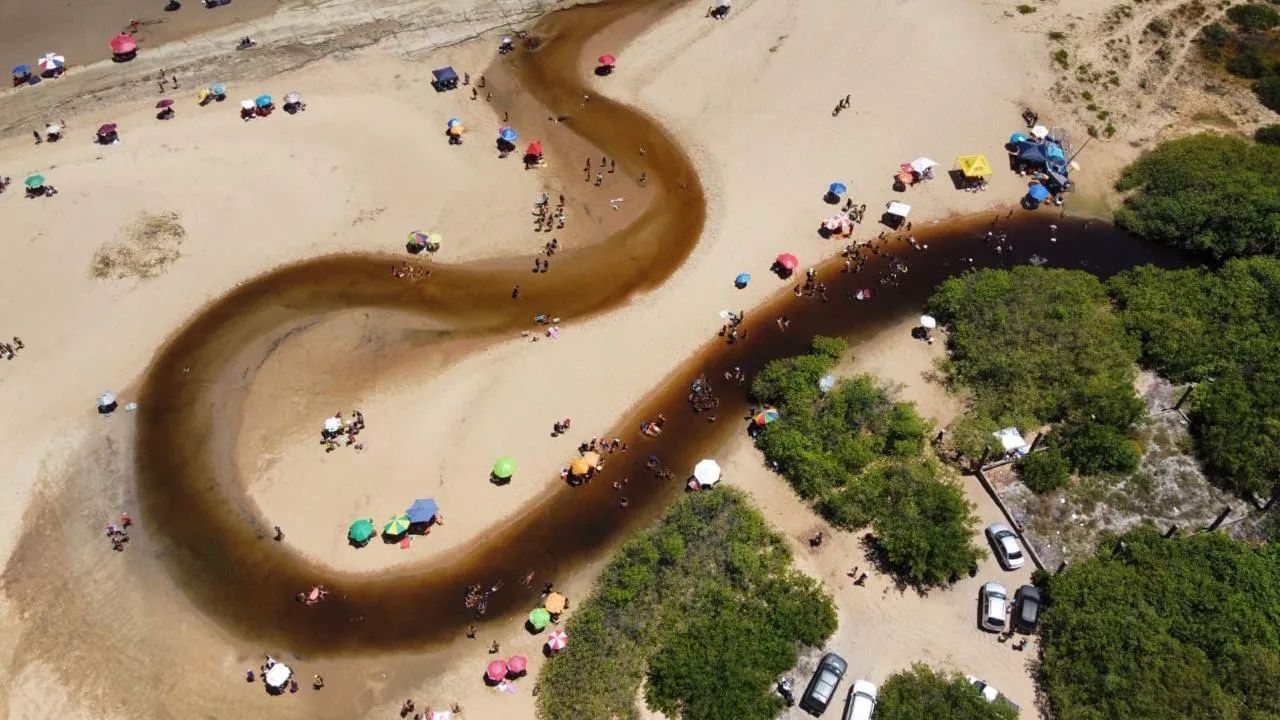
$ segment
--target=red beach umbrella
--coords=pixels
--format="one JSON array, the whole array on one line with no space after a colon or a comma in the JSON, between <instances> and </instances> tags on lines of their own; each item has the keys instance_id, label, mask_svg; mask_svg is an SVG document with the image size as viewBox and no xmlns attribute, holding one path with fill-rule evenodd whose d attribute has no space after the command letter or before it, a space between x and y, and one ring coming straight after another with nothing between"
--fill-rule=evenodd
<instances>
[{"instance_id":1,"label":"red beach umbrella","mask_svg":"<svg viewBox=\"0 0 1280 720\"><path fill-rule=\"evenodd\" d=\"M534 141L536 142L530 143L526 151L526 155L543 156L543 145L541 141Z\"/></svg>"},{"instance_id":2,"label":"red beach umbrella","mask_svg":"<svg viewBox=\"0 0 1280 720\"><path fill-rule=\"evenodd\" d=\"M523 656L517 655L508 659L507 666L509 671L514 674L519 674L525 672L527 668L527 658Z\"/></svg>"},{"instance_id":3,"label":"red beach umbrella","mask_svg":"<svg viewBox=\"0 0 1280 720\"><path fill-rule=\"evenodd\" d=\"M508 672L508 666L506 662L500 659L492 661L487 667L486 675L490 681L497 682L503 680L506 676Z\"/></svg>"},{"instance_id":4,"label":"red beach umbrella","mask_svg":"<svg viewBox=\"0 0 1280 720\"><path fill-rule=\"evenodd\" d=\"M599 64L603 66L612 66L616 64L616 56L609 54L604 54L598 58Z\"/></svg>"},{"instance_id":5,"label":"red beach umbrella","mask_svg":"<svg viewBox=\"0 0 1280 720\"><path fill-rule=\"evenodd\" d=\"M122 55L137 51L138 45L132 36L123 33L114 37L110 42L110 47L113 53Z\"/></svg>"},{"instance_id":6,"label":"red beach umbrella","mask_svg":"<svg viewBox=\"0 0 1280 720\"><path fill-rule=\"evenodd\" d=\"M117 125L114 123L108 123L99 127L97 131L97 135L104 135L109 134L117 130Z\"/></svg>"},{"instance_id":7,"label":"red beach umbrella","mask_svg":"<svg viewBox=\"0 0 1280 720\"><path fill-rule=\"evenodd\" d=\"M794 270L798 267L799 263L798 259L792 254L788 253L784 253L777 256L776 261L777 264L787 270Z\"/></svg>"},{"instance_id":8,"label":"red beach umbrella","mask_svg":"<svg viewBox=\"0 0 1280 720\"><path fill-rule=\"evenodd\" d=\"M556 629L549 633L546 645L552 651L557 651L566 647L568 638L567 633L560 629Z\"/></svg>"},{"instance_id":9,"label":"red beach umbrella","mask_svg":"<svg viewBox=\"0 0 1280 720\"><path fill-rule=\"evenodd\" d=\"M173 105L174 101L171 99L166 98L158 101L155 107L160 109L167 108Z\"/></svg>"}]
</instances>

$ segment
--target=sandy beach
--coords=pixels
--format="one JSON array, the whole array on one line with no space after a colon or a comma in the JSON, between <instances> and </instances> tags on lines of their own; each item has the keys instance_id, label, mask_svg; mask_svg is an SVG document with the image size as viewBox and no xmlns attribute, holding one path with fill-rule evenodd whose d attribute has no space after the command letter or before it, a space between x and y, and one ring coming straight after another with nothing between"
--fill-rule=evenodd
<instances>
[{"instance_id":1,"label":"sandy beach","mask_svg":"<svg viewBox=\"0 0 1280 720\"><path fill-rule=\"evenodd\" d=\"M645 211L656 189L639 182L649 157L641 146L618 155L598 187L582 165L602 154L553 118L592 112L605 97L653 117L690 156L705 197L707 223L677 271L606 313L560 316L559 338L459 333L455 321L367 306L336 311L285 331L238 362L252 370L219 386L224 400L238 404L237 432L215 449L237 484L246 534L279 525L286 535L279 546L262 536L262 552L302 557L322 580L426 575L519 519L561 486L558 474L583 439L612 436L633 407L721 328L723 310L750 310L789 286L767 272L778 252L794 252L805 268L838 253L846 241L821 239L815 228L832 209L820 199L830 181L844 182L869 216L853 239L876 238L878 210L891 198L910 202L916 227L1015 203L1023 190L1018 176L998 170L985 193L957 192L944 176L900 195L889 188L899 164L927 155L949 170L957 154L982 153L997 161L1025 103L1040 107L1054 74L1041 60L1040 40L995 6L954 7L944 2L756 2L736 6L728 22L707 21L702 5L682 3L631 40L628 26L608 28L581 50L584 74L602 52L619 56L618 72L589 80L592 98L575 107L544 108L520 91L517 71L494 55L500 32L446 48L406 53L397 38L291 49L309 60L282 73L210 67L183 85L174 121L155 120L157 94L132 86L116 102L76 105L74 83L104 83L110 68L92 67L42 96L0 95L8 136L0 141L0 175L43 173L60 193L26 201L17 183L0 197L11 273L0 287L0 336L21 335L27 347L0 373L0 401L22 425L0 436L7 467L0 550L7 559L0 610L0 707L8 717L255 716L385 717L407 696L462 703L470 717L533 717L530 693L500 696L475 681L492 639L540 664L537 641L512 622L485 623L479 638L389 655L294 658L303 679L322 672L327 689L271 699L242 679L264 652L289 653L225 629L198 610L166 572L172 549L149 538L132 483L135 415L97 416L93 398L108 388L133 402L156 351L205 305L274 267L337 253L389 253L384 283L431 283L392 274L397 266L520 269L533 283L559 284L562 254L537 277L527 270L552 236L568 254L594 249L622 268L642 261L632 248L607 244ZM862 589L843 581L858 538L845 535L813 557L797 547L802 566L835 589L852 670L877 680L916 659L944 662L992 681L1036 717L1026 656L993 644L972 625L974 580L923 598L899 594L878 577ZM847 370L880 375L942 424L960 403L925 378L942 349L910 340L908 316L857 344ZM150 278L101 278L91 271L101 247L131 239L141 221L172 214L183 230L173 256ZM756 495L770 520L798 542L820 524L743 441L725 446L728 474ZM346 527L361 516L381 523L419 497L435 497L448 522L403 548L378 542L358 551L346 544ZM547 141L547 168L527 171L492 147L505 112L527 140ZM346 446L326 454L317 437L325 416L359 408L367 419L362 452ZM240 97L300 91L309 109L242 122L235 114ZM532 202L542 193L566 196L567 226L548 234L533 231ZM447 63L489 83L473 101L469 86L443 95L429 90L430 70ZM22 121L47 112L69 111L65 140L35 145ZM101 532L121 511L135 512L137 540L118 557ZM404 237L414 228L440 231L444 247L431 258L404 254ZM232 86L229 102L196 108L193 88L225 77ZM505 486L487 482L490 465L502 454L518 458L518 479ZM586 594L598 560L554 581L572 595ZM94 127L118 122L123 141L107 148L89 143ZM461 148L444 141L444 123L462 117L469 131ZM1000 519L977 486L968 488L985 523ZM573 432L553 439L552 423L568 416ZM528 306L529 331L535 314L561 315L559 308ZM151 682L168 665L182 670L164 683ZM740 271L754 276L743 291L731 284ZM833 118L832 107L847 94L851 107ZM265 55L266 68L300 64ZM234 25L210 31L233 38L243 29ZM907 37L930 38L902 52ZM185 2L183 17L207 11Z\"/></svg>"}]
</instances>

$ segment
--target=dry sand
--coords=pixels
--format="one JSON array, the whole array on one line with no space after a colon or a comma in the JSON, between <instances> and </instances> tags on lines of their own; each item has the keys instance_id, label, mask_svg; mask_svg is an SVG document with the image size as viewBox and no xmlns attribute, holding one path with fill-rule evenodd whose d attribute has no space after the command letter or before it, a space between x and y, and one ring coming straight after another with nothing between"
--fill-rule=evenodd
<instances>
[{"instance_id":1,"label":"dry sand","mask_svg":"<svg viewBox=\"0 0 1280 720\"><path fill-rule=\"evenodd\" d=\"M16 631L43 617L4 600L2 653L9 717L30 717L38 702L65 713L147 716L150 708L195 710L351 717L395 708L409 687L417 697L457 698L481 715L531 716L529 692L501 698L474 682L483 649L302 665L330 679L323 697L267 699L239 678L260 650L186 614L186 603L145 556L117 558L106 549L98 528L128 495L120 458L82 458L76 447L105 433L117 449L128 445L127 413L104 421L92 411L96 392L130 387L166 335L210 299L264 268L326 252L397 249L410 228L440 229L447 240L438 262L531 255L547 236L532 234L525 213L545 178L496 160L488 147L449 148L439 138L445 118L461 115L478 138L492 138L502 118L460 92L441 96L423 91L430 68L445 61L476 72L493 54L490 38L407 61L386 45L334 56L283 76L235 86L232 97L300 90L312 107L303 115L240 123L231 104L198 109L183 101L176 121L158 124L142 100L68 117L72 133L62 144L33 146L22 136L0 144L0 169L16 178L40 170L63 192L55 198L28 202L16 191L1 196L11 273L0 289L4 335L21 334L28 348L3 368L0 402L23 426L0 437L8 471L1 522L12 528L47 503L66 503L59 481L73 469L103 471L107 485L86 489L76 531L49 541L51 564L86 573L75 586L57 571L28 581L56 597L101 588L91 605L65 598L75 627L122 615L74 653L57 654L59 634ZM282 345L250 388L245 430L235 454L259 509L301 552L342 571L413 570L513 514L548 487L578 440L606 431L629 405L716 331L722 309L750 308L782 287L765 272L776 252L790 249L806 266L840 249L813 232L830 208L819 200L828 182L844 180L871 216L890 197L889 180L898 164L926 154L949 168L955 154L984 152L997 163L1023 103L1039 96L1051 78L1026 60L1041 53L1039 37L1020 33L997 8L926 0L913 3L757 2L740 4L725 24L702 19L702 6L689 4L624 48L604 37L588 54L618 53L619 73L596 81L601 92L655 114L691 151L710 196L708 230L684 268L663 286L616 312L583 321L566 317L561 339L534 344L518 338L477 352L443 343L359 398L343 392L342 360L325 354L326 342L358 340L365 322L395 323L354 313L339 315ZM878 656L856 657L855 671L877 678L912 659L951 657L1029 705L1026 675L978 640L965 584L943 599L877 601L880 614L922 612L954 631L921 626L902 639L885 632ZM178 213L186 232L181 257L152 281L102 281L88 272L95 250L141 213ZM379 546L352 553L340 536L350 519L368 513L380 519L424 494L439 499L449 523L407 551ZM907 194L916 224L1014 201L1022 193L1018 178L998 172L986 193L955 192L944 177ZM570 216L581 243L599 240L614 216L602 201L634 183L616 175L594 192L570 173L565 192L585 207ZM770 518L791 535L817 523L773 477L748 481L754 460L735 449L732 472L759 495L770 487ZM360 406L368 418L367 451L324 454L313 440L325 414ZM521 459L521 481L500 489L482 481L494 457L508 452ZM879 579L857 593L840 589L844 634L864 612ZM107 149L87 144L91 129L108 120L120 123L125 142ZM898 376L931 415L954 412L909 376ZM860 349L867 369L893 369L895 350ZM148 682L162 660L185 668L171 687ZM68 692L42 694L38 663L48 663ZM513 630L503 646L536 655L536 641ZM567 415L575 421L570 438L549 439L550 423ZM729 284L743 270L758 278L743 292ZM854 107L834 118L830 109L848 93ZM111 655L128 659L122 669L102 671ZM0 545L9 557L19 537L9 534ZM552 164L578 166L552 148ZM815 566L837 586L836 567ZM630 198L616 218L636 212Z\"/></svg>"}]
</instances>

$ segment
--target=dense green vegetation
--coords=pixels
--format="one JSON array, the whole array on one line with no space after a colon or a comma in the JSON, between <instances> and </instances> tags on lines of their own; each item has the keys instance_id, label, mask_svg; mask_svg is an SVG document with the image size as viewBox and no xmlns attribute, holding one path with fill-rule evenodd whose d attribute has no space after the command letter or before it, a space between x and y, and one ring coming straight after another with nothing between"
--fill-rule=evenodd
<instances>
[{"instance_id":1,"label":"dense green vegetation","mask_svg":"<svg viewBox=\"0 0 1280 720\"><path fill-rule=\"evenodd\" d=\"M756 443L802 498L808 500L833 524L850 530L871 525L878 549L889 567L905 581L919 585L941 584L970 571L982 554L971 539L977 521L959 486L945 479L937 462L922 457L923 444L930 428L909 403L894 402L884 387L868 374L840 380L827 392L821 392L818 381L832 369L847 347L842 341L816 337L811 354L769 363L752 381L753 400L779 408L780 418L757 434Z\"/></svg>"},{"instance_id":2,"label":"dense green vegetation","mask_svg":"<svg viewBox=\"0 0 1280 720\"><path fill-rule=\"evenodd\" d=\"M1280 485L1280 259L1261 257L1231 261L1218 271L1192 269L1169 271L1144 266L1117 276L1108 283L1127 331L1142 341L1142 361L1177 383L1197 382L1190 413L1197 452L1207 468L1232 489L1267 494Z\"/></svg>"},{"instance_id":3,"label":"dense green vegetation","mask_svg":"<svg viewBox=\"0 0 1280 720\"><path fill-rule=\"evenodd\" d=\"M971 395L969 417L953 426L952 446L975 459L993 439L989 433L1011 424L1029 432L1047 423L1055 423L1055 445L1073 470L1086 473L1131 471L1138 465L1139 452L1128 434L1145 410L1132 387L1139 347L1123 330L1100 280L1085 272L1020 266L1012 270L982 270L946 280L928 302L929 311L949 327L948 342L949 357L944 366L951 382L967 389Z\"/></svg>"},{"instance_id":4,"label":"dense green vegetation","mask_svg":"<svg viewBox=\"0 0 1280 720\"><path fill-rule=\"evenodd\" d=\"M820 646L836 628L833 600L816 582L790 568L791 557L783 538L769 529L741 492L721 486L714 491L687 494L652 529L642 532L619 549L601 575L591 596L577 608L568 623L570 647L550 659L540 674L539 716L547 720L578 720L582 718L637 719L636 696L644 679L646 705L668 717L704 720L773 720L782 708L782 699L771 690L776 677L795 665L801 645Z\"/></svg>"},{"instance_id":5,"label":"dense green vegetation","mask_svg":"<svg viewBox=\"0 0 1280 720\"><path fill-rule=\"evenodd\" d=\"M1051 449L1028 455L1018 460L1015 465L1021 479L1033 492L1040 493L1050 492L1067 486L1071 469L1068 462L1059 451Z\"/></svg>"},{"instance_id":6,"label":"dense green vegetation","mask_svg":"<svg viewBox=\"0 0 1280 720\"><path fill-rule=\"evenodd\" d=\"M1237 137L1202 134L1163 143L1124 170L1116 188L1130 193L1115 214L1118 225L1142 237L1195 251L1220 259L1261 254L1280 254L1280 147L1256 144Z\"/></svg>"},{"instance_id":7,"label":"dense green vegetation","mask_svg":"<svg viewBox=\"0 0 1280 720\"><path fill-rule=\"evenodd\" d=\"M1255 132L1254 137L1255 141L1261 144L1276 146L1280 146L1280 124L1272 124L1258 128Z\"/></svg>"},{"instance_id":8,"label":"dense green vegetation","mask_svg":"<svg viewBox=\"0 0 1280 720\"><path fill-rule=\"evenodd\" d=\"M935 720L1016 720L1019 714L1011 707L999 703L989 704L964 677L956 673L942 673L922 664L916 664L911 669L893 674L879 687L874 720L918 720L931 718Z\"/></svg>"},{"instance_id":9,"label":"dense green vegetation","mask_svg":"<svg viewBox=\"0 0 1280 720\"><path fill-rule=\"evenodd\" d=\"M1280 12L1272 4L1250 3L1230 7L1226 12L1227 24L1215 22L1203 27L1198 38L1202 52L1210 61L1221 64L1226 71L1234 75L1254 81L1253 88L1262 103L1272 110L1280 111Z\"/></svg>"},{"instance_id":10,"label":"dense green vegetation","mask_svg":"<svg viewBox=\"0 0 1280 720\"><path fill-rule=\"evenodd\" d=\"M1057 720L1095 720L1102 717L1132 720L1275 720L1280 717L1280 545L1254 547L1212 532L1168 541L1148 525L1122 536L1105 538L1095 557L1073 564L1064 574L1045 578L1048 606L1041 623L1044 684Z\"/></svg>"}]
</instances>

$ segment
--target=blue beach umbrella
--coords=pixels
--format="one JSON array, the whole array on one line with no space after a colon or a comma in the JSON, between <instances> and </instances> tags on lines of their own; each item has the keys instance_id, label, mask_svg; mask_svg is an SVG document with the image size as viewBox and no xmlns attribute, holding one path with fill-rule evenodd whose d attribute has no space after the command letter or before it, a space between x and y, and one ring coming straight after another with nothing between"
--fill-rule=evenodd
<instances>
[{"instance_id":1,"label":"blue beach umbrella","mask_svg":"<svg viewBox=\"0 0 1280 720\"><path fill-rule=\"evenodd\" d=\"M843 195L847 191L847 187L845 184L838 182L832 182L829 187L829 192L836 195Z\"/></svg>"},{"instance_id":2,"label":"blue beach umbrella","mask_svg":"<svg viewBox=\"0 0 1280 720\"><path fill-rule=\"evenodd\" d=\"M751 277L749 273L744 272L738 275L735 280L735 286L739 289L745 288L749 283Z\"/></svg>"},{"instance_id":3,"label":"blue beach umbrella","mask_svg":"<svg viewBox=\"0 0 1280 720\"><path fill-rule=\"evenodd\" d=\"M1027 141L1028 137L1024 134L1020 132L1016 132L1010 135L1010 142L1015 144Z\"/></svg>"},{"instance_id":4,"label":"blue beach umbrella","mask_svg":"<svg viewBox=\"0 0 1280 720\"><path fill-rule=\"evenodd\" d=\"M455 117L448 120L446 126L447 128L451 128L457 125L461 125L462 121L458 118Z\"/></svg>"},{"instance_id":5,"label":"blue beach umbrella","mask_svg":"<svg viewBox=\"0 0 1280 720\"><path fill-rule=\"evenodd\" d=\"M429 522L438 515L439 509L437 502L433 499L428 498L426 499L418 499L413 504L405 513L409 518L412 523L424 523Z\"/></svg>"},{"instance_id":6,"label":"blue beach umbrella","mask_svg":"<svg viewBox=\"0 0 1280 720\"><path fill-rule=\"evenodd\" d=\"M218 96L224 96L226 93L226 88L224 84L216 84L209 88L211 94Z\"/></svg>"},{"instance_id":7,"label":"blue beach umbrella","mask_svg":"<svg viewBox=\"0 0 1280 720\"><path fill-rule=\"evenodd\" d=\"M271 96L267 95L261 95L256 98L255 103L257 107L261 108L269 106L272 104L272 100Z\"/></svg>"},{"instance_id":8,"label":"blue beach umbrella","mask_svg":"<svg viewBox=\"0 0 1280 720\"><path fill-rule=\"evenodd\" d=\"M504 141L511 143L514 143L518 138L518 133L513 128L507 127L502 127L499 132L499 138Z\"/></svg>"},{"instance_id":9,"label":"blue beach umbrella","mask_svg":"<svg viewBox=\"0 0 1280 720\"><path fill-rule=\"evenodd\" d=\"M14 77L20 77L31 74L32 69L30 65L23 64L13 67L12 73Z\"/></svg>"},{"instance_id":10,"label":"blue beach umbrella","mask_svg":"<svg viewBox=\"0 0 1280 720\"><path fill-rule=\"evenodd\" d=\"M1050 197L1051 193L1047 188L1040 184L1037 183L1030 186L1028 192L1028 196L1037 202L1042 202Z\"/></svg>"}]
</instances>

